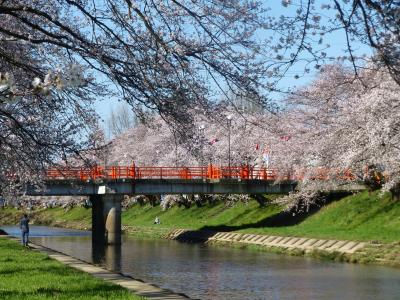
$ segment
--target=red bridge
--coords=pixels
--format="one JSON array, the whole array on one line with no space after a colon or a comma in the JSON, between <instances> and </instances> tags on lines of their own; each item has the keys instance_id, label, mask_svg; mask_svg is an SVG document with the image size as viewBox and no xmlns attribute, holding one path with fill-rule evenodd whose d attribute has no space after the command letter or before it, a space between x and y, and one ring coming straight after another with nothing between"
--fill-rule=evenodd
<instances>
[{"instance_id":1,"label":"red bridge","mask_svg":"<svg viewBox=\"0 0 400 300\"><path fill-rule=\"evenodd\" d=\"M298 183L306 178L314 180L323 184L328 180L335 179L347 181L347 187L340 187L349 190L359 189L355 177L350 170L325 169L321 168L294 171L290 172L279 172L279 170L248 166L220 167L211 165L204 167L140 167L133 166L89 167L67 167L51 168L46 171L44 186L27 186L25 195L38 196L55 196L59 195L88 196L92 204L92 234L94 242L121 243L121 203L126 195L134 195L143 194L147 195L182 194L282 194L294 191Z\"/></svg>"},{"instance_id":2,"label":"red bridge","mask_svg":"<svg viewBox=\"0 0 400 300\"><path fill-rule=\"evenodd\" d=\"M313 180L328 180L332 179L350 181L356 180L356 178L350 170L318 168L310 169L298 170L290 172L279 172L279 170L260 167L253 167L248 165L228 167L210 165L202 167L153 167L149 166L139 167L134 165L130 166L116 166L104 167L100 166L90 167L66 167L52 168L48 169L45 175L48 180L67 179L86 181L87 180L106 179L110 180L123 179L183 179L187 180L198 179L226 179L282 181L282 180L303 181L305 178Z\"/></svg>"}]
</instances>

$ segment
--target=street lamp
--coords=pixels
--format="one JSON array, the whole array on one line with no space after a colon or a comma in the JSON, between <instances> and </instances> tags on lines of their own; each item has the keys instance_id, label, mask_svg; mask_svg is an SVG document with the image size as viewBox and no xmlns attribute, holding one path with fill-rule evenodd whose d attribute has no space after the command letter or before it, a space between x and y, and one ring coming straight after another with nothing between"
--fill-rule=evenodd
<instances>
[{"instance_id":1,"label":"street lamp","mask_svg":"<svg viewBox=\"0 0 400 300\"><path fill-rule=\"evenodd\" d=\"M201 171L201 176L203 177L204 158L204 143L205 135L204 137L205 125L203 124L201 124L198 129L199 129L200 135L200 144L201 142L200 148L201 146L200 152L201 150L200 157L201 155L200 159Z\"/></svg>"},{"instance_id":2,"label":"street lamp","mask_svg":"<svg viewBox=\"0 0 400 300\"><path fill-rule=\"evenodd\" d=\"M177 140L176 133L177 132L173 131L173 134L175 146L175 166L177 169L178 165L178 145Z\"/></svg>"},{"instance_id":3,"label":"street lamp","mask_svg":"<svg viewBox=\"0 0 400 300\"><path fill-rule=\"evenodd\" d=\"M159 160L160 150L157 149L155 152L156 152L156 156L157 164L158 166Z\"/></svg>"},{"instance_id":4,"label":"street lamp","mask_svg":"<svg viewBox=\"0 0 400 300\"><path fill-rule=\"evenodd\" d=\"M203 167L204 161L204 156L203 152L204 144L204 137L205 125L203 124L201 124L198 129L199 129L200 134L201 150L200 148L201 152L200 154L201 156L201 162L200 162L202 167Z\"/></svg>"},{"instance_id":5,"label":"street lamp","mask_svg":"<svg viewBox=\"0 0 400 300\"><path fill-rule=\"evenodd\" d=\"M229 115L225 118L227 118L228 134L228 164L229 174L229 178L231 178L231 131L232 115Z\"/></svg>"}]
</instances>

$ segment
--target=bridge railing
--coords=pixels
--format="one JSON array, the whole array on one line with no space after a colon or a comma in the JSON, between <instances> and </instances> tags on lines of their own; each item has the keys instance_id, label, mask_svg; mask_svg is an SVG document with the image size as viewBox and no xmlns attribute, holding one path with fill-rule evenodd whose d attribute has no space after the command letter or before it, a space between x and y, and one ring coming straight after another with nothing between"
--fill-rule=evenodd
<instances>
[{"instance_id":1,"label":"bridge railing","mask_svg":"<svg viewBox=\"0 0 400 300\"><path fill-rule=\"evenodd\" d=\"M253 167L248 165L227 167L223 166L215 166L211 165L200 167L154 167L150 166L138 167L134 165L130 166L114 166L104 167L100 166L90 167L67 167L49 168L46 173L47 179L58 179L93 180L101 178L108 179L174 179L223 179L228 178L245 180L249 179L256 180L291 180L302 181L306 179L311 180L328 180L332 179L347 180L355 180L356 178L350 170L318 168L311 169L297 170L286 172L280 172L275 169L270 169L262 167Z\"/></svg>"}]
</instances>

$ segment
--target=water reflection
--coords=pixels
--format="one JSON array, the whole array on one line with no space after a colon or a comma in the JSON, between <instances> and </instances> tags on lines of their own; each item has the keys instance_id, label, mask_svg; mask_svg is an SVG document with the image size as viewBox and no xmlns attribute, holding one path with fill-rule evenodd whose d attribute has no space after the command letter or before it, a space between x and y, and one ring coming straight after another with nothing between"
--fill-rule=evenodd
<instances>
[{"instance_id":1,"label":"water reflection","mask_svg":"<svg viewBox=\"0 0 400 300\"><path fill-rule=\"evenodd\" d=\"M121 249L121 245L106 245L103 243L92 242L92 262L95 264L102 265L107 269L116 272L120 272L121 270L122 253Z\"/></svg>"}]
</instances>

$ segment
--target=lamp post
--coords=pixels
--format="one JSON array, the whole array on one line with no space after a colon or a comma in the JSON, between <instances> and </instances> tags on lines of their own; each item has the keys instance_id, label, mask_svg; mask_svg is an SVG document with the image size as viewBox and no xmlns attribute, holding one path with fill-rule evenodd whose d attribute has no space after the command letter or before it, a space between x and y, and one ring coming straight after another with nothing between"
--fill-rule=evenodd
<instances>
[{"instance_id":1,"label":"lamp post","mask_svg":"<svg viewBox=\"0 0 400 300\"><path fill-rule=\"evenodd\" d=\"M202 167L204 163L204 156L203 152L204 144L204 137L205 125L203 124L201 124L198 129L199 129L200 134L201 150L200 148L201 152L200 154L201 156L201 160L200 162Z\"/></svg>"},{"instance_id":2,"label":"lamp post","mask_svg":"<svg viewBox=\"0 0 400 300\"><path fill-rule=\"evenodd\" d=\"M203 177L204 158L204 137L205 125L203 124L201 124L198 129L199 129L200 135L200 144L201 142L200 148L201 146L200 153L200 159L201 173L201 177Z\"/></svg>"},{"instance_id":3,"label":"lamp post","mask_svg":"<svg viewBox=\"0 0 400 300\"><path fill-rule=\"evenodd\" d=\"M173 131L174 142L175 146L175 166L177 169L178 165L178 147L176 133L177 132Z\"/></svg>"},{"instance_id":4,"label":"lamp post","mask_svg":"<svg viewBox=\"0 0 400 300\"><path fill-rule=\"evenodd\" d=\"M158 149L154 152L156 152L156 157L157 163L158 165L160 151Z\"/></svg>"},{"instance_id":5,"label":"lamp post","mask_svg":"<svg viewBox=\"0 0 400 300\"><path fill-rule=\"evenodd\" d=\"M229 174L229 178L231 178L231 131L232 115L228 115L227 117L228 135L228 164Z\"/></svg>"}]
</instances>

